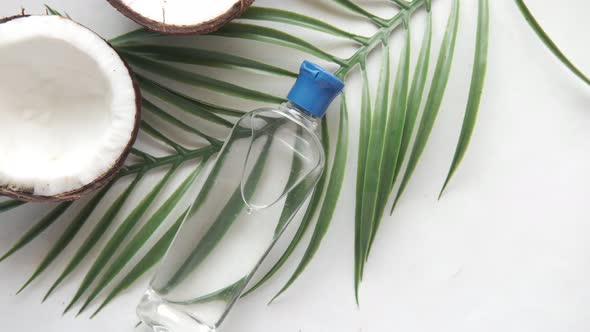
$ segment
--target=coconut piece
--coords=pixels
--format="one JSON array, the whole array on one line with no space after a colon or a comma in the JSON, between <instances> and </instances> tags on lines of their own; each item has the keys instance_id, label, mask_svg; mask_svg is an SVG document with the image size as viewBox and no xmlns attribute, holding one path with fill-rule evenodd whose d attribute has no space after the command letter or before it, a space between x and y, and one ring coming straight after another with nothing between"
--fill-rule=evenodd
<instances>
[{"instance_id":1,"label":"coconut piece","mask_svg":"<svg viewBox=\"0 0 590 332\"><path fill-rule=\"evenodd\" d=\"M91 192L106 184L122 166L137 135L139 121L140 97L139 90L127 65L110 45L95 33L68 19L57 16L18 16L0 20L0 143L0 194L26 201L62 201L78 199L84 194Z\"/></svg>"},{"instance_id":2,"label":"coconut piece","mask_svg":"<svg viewBox=\"0 0 590 332\"><path fill-rule=\"evenodd\" d=\"M255 1L253 0L108 0L114 7L126 16L143 26L151 30L171 34L199 34L208 33L216 30L240 15Z\"/></svg>"}]
</instances>

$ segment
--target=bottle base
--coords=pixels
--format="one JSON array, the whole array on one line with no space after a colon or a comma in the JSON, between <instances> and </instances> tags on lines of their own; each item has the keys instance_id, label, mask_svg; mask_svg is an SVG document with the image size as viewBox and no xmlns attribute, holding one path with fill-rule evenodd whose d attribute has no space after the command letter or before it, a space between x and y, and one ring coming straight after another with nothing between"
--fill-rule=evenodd
<instances>
[{"instance_id":1,"label":"bottle base","mask_svg":"<svg viewBox=\"0 0 590 332\"><path fill-rule=\"evenodd\" d=\"M153 290L149 289L142 298L137 308L137 314L141 321L148 326L155 332L216 332L215 328L203 323L191 316L175 307L175 305L169 303L156 294Z\"/></svg>"}]
</instances>

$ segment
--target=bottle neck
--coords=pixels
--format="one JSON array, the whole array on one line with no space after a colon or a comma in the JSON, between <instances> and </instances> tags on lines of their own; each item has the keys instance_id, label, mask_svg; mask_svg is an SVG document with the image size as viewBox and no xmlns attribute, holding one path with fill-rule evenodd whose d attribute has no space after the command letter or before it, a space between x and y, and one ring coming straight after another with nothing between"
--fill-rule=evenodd
<instances>
[{"instance_id":1,"label":"bottle neck","mask_svg":"<svg viewBox=\"0 0 590 332\"><path fill-rule=\"evenodd\" d=\"M290 101L285 102L281 105L285 108L285 110L295 121L299 122L303 125L314 130L318 127L321 120L321 118L316 117L304 109L294 103Z\"/></svg>"}]
</instances>

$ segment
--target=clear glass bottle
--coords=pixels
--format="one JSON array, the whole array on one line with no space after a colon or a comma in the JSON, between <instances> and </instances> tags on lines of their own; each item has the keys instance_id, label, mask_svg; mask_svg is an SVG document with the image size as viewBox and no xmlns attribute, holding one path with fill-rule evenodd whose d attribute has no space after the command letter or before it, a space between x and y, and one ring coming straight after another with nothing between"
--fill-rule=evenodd
<instances>
[{"instance_id":1,"label":"clear glass bottle","mask_svg":"<svg viewBox=\"0 0 590 332\"><path fill-rule=\"evenodd\" d=\"M316 65L306 61L302 64L299 77L288 97L289 101L274 108L257 109L244 115L235 126L220 153L198 196L186 217L172 245L160 265L137 309L139 318L156 332L212 332L218 328L258 267L290 221L312 191L324 169L325 156L318 133L319 123L328 106L344 87L344 83L333 75Z\"/></svg>"}]
</instances>

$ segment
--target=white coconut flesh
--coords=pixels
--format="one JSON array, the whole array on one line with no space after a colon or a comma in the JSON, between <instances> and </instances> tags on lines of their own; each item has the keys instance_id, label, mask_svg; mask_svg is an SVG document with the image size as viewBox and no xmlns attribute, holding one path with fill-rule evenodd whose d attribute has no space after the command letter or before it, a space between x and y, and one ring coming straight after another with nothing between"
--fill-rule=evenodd
<instances>
[{"instance_id":1,"label":"white coconut flesh","mask_svg":"<svg viewBox=\"0 0 590 332\"><path fill-rule=\"evenodd\" d=\"M136 95L129 72L125 64L111 47L93 32L69 20L55 16L31 16L12 20L0 25L0 185L14 191L31 193L41 196L53 196L78 190L99 178L113 168L132 139L136 114Z\"/></svg>"},{"instance_id":2,"label":"white coconut flesh","mask_svg":"<svg viewBox=\"0 0 590 332\"><path fill-rule=\"evenodd\" d=\"M219 17L223 16L233 7L241 2L241 0L118 0L124 5L137 14L153 21L168 25L181 26L193 26L214 20Z\"/></svg>"}]
</instances>

